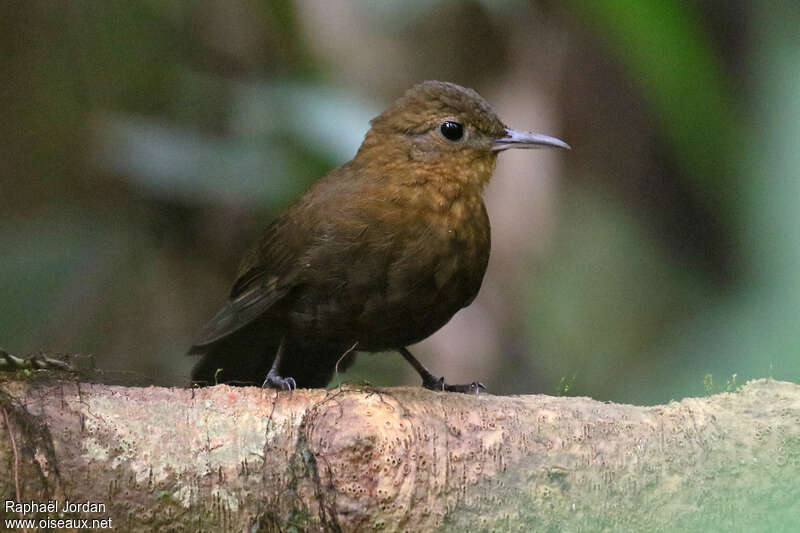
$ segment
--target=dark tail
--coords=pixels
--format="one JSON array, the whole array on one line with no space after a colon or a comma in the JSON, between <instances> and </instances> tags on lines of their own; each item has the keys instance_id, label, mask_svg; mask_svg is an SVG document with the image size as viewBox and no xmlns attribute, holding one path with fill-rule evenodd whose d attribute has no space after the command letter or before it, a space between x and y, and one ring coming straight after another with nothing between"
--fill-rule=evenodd
<instances>
[{"instance_id":1,"label":"dark tail","mask_svg":"<svg viewBox=\"0 0 800 533\"><path fill-rule=\"evenodd\" d=\"M203 356L192 369L192 383L201 386L211 386L222 383L244 386L261 386L271 366L278 349L280 340L273 335L267 335L263 328L257 322L209 345L193 346L188 353Z\"/></svg>"},{"instance_id":2,"label":"dark tail","mask_svg":"<svg viewBox=\"0 0 800 533\"><path fill-rule=\"evenodd\" d=\"M196 345L189 350L189 354L203 355L192 371L192 383L201 386L211 386L222 383L244 386L261 386L274 361L283 335L271 330L258 320L224 338L207 345ZM338 364L339 371L345 371L353 362L355 353L347 353L350 346L337 343L318 343L307 339L303 342L287 340L286 352L278 373L283 377L293 377L300 388L314 388L326 386L331 379Z\"/></svg>"}]
</instances>

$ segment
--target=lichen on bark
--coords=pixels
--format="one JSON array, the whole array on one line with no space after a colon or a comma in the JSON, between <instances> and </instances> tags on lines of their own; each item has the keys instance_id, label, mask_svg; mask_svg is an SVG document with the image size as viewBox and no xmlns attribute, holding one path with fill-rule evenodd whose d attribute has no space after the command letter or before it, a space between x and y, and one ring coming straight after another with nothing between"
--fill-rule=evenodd
<instances>
[{"instance_id":1,"label":"lichen on bark","mask_svg":"<svg viewBox=\"0 0 800 533\"><path fill-rule=\"evenodd\" d=\"M350 387L277 393L267 390L221 386L200 389L123 387L55 380L27 380L0 382L0 407L14 413L10 428L0 419L0 466L13 475L15 464L9 438L12 431L19 446L22 500L44 501L55 498L106 503L116 526L124 530L231 530L426 531L433 530L508 531L635 531L787 529L800 515L800 386L769 380L750 382L741 391L650 407L604 403L585 398L534 396L503 397L437 393L418 388ZM0 476L3 497L15 499L14 475Z\"/></svg>"}]
</instances>

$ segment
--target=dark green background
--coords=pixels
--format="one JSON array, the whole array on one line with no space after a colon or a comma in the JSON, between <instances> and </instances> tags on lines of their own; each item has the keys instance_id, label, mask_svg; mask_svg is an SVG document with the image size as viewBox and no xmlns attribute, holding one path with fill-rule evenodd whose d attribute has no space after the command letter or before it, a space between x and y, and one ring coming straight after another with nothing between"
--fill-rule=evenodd
<instances>
[{"instance_id":1,"label":"dark green background","mask_svg":"<svg viewBox=\"0 0 800 533\"><path fill-rule=\"evenodd\" d=\"M449 80L478 89L510 125L559 136L573 145L573 151L504 154L487 193L494 243L491 268L477 302L415 353L451 381L482 379L497 393L569 393L620 401L655 403L732 387L748 378L767 376L800 382L800 69L800 8L739 1L671 2L666 0L589 2L416 0L403 2L207 0L191 2L153 0L47 2L3 2L0 17L0 346L13 353L60 352L94 353L99 366L164 383L185 384L191 360L183 356L195 333L223 301L242 251L272 216L326 171L352 157L372 115L423 78ZM386 384L417 383L398 355L360 356L358 365L338 379Z\"/></svg>"}]
</instances>

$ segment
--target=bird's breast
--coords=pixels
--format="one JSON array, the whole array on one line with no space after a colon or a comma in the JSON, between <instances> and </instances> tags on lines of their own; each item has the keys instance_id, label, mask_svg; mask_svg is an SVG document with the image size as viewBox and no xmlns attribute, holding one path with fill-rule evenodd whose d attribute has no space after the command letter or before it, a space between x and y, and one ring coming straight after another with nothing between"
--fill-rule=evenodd
<instances>
[{"instance_id":1,"label":"bird's breast","mask_svg":"<svg viewBox=\"0 0 800 533\"><path fill-rule=\"evenodd\" d=\"M490 246L490 231L488 218L480 195L461 195L452 199L437 190L426 195L427 204L423 203L406 211L409 217L408 232L404 235L391 264L386 287L386 313L393 319L389 322L402 326L402 330L414 336L404 340L407 344L426 337L441 327L460 309L471 302L479 290L488 262Z\"/></svg>"},{"instance_id":2,"label":"bird's breast","mask_svg":"<svg viewBox=\"0 0 800 533\"><path fill-rule=\"evenodd\" d=\"M479 275L481 279L488 260L490 244L489 221L480 195L461 195L452 199L441 195L432 195L433 205L421 214L420 219L425 226L421 232L429 241L430 266L439 287L443 287L454 277L462 276L468 278Z\"/></svg>"},{"instance_id":3,"label":"bird's breast","mask_svg":"<svg viewBox=\"0 0 800 533\"><path fill-rule=\"evenodd\" d=\"M490 244L488 219L480 194L452 194L450 189L427 190L420 187L396 193L402 201L394 201L395 192L384 190L383 199L369 204L342 203L343 208L358 216L359 224L327 223L334 238L320 238L308 260L310 280L306 282L292 316L295 329L311 336L333 331L345 338L358 341L360 349L374 351L412 344L428 336L445 324L457 311L472 301L479 290L488 261Z\"/></svg>"}]
</instances>

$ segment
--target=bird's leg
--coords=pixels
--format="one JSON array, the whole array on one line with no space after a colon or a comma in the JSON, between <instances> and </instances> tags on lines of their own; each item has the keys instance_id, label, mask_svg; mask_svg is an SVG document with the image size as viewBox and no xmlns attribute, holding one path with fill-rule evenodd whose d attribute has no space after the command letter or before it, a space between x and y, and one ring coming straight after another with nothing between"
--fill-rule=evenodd
<instances>
[{"instance_id":1,"label":"bird's leg","mask_svg":"<svg viewBox=\"0 0 800 533\"><path fill-rule=\"evenodd\" d=\"M423 387L432 390L478 394L482 388L484 391L486 388L481 382L474 382L467 384L452 385L445 383L444 377L436 377L418 360L413 356L407 348L403 347L398 349L401 354L412 366L418 373L423 381Z\"/></svg>"},{"instance_id":2,"label":"bird's leg","mask_svg":"<svg viewBox=\"0 0 800 533\"><path fill-rule=\"evenodd\" d=\"M262 385L262 388L268 387L283 390L287 390L291 391L297 388L294 378L290 377L283 377L279 375L279 368L285 352L285 336L281 341L281 342L272 365Z\"/></svg>"}]
</instances>

